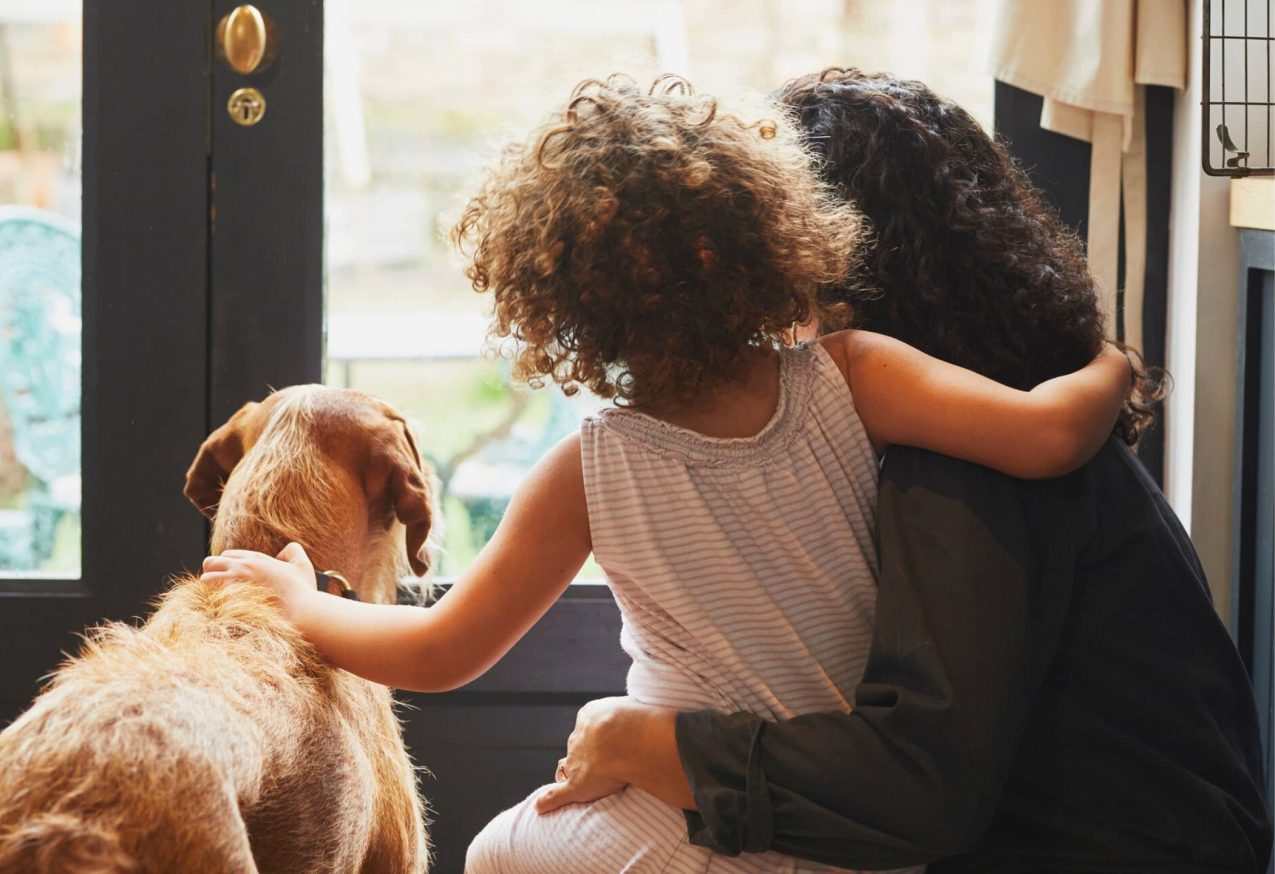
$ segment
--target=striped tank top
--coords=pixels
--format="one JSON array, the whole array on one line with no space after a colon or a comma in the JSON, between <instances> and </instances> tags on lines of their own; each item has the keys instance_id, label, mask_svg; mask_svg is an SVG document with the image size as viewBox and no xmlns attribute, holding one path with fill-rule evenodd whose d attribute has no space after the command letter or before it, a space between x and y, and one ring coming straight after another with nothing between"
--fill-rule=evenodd
<instances>
[{"instance_id":1,"label":"striped tank top","mask_svg":"<svg viewBox=\"0 0 1275 874\"><path fill-rule=\"evenodd\" d=\"M770 422L753 438L712 438L629 409L611 408L583 421L581 432L583 473L594 554L619 605L623 622L620 645L632 659L627 694L643 703L685 710L749 711L775 721L817 711L848 710L866 662L873 629L876 592L875 516L878 465L844 378L827 352L818 343L781 350L779 402ZM632 786L620 794L539 817L530 807L533 797L496 818L471 845L466 871L524 874L535 872L807 872L833 870L772 852L726 858L689 844L682 813Z\"/></svg>"}]
</instances>

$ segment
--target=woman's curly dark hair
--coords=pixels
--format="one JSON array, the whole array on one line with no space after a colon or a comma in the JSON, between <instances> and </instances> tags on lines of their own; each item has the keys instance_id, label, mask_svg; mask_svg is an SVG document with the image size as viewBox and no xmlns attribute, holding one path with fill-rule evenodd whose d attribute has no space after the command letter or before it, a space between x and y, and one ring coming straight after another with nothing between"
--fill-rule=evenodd
<instances>
[{"instance_id":1,"label":"woman's curly dark hair","mask_svg":"<svg viewBox=\"0 0 1275 874\"><path fill-rule=\"evenodd\" d=\"M892 335L928 353L1023 390L1082 367L1096 355L1106 335L1103 313L1078 238L1044 203L1022 169L962 108L940 98L923 84L851 69L834 68L787 82L778 96L806 133L808 144L820 159L823 176L860 209L876 237L863 256L857 285L847 285L841 297L852 306L854 325ZM1154 405L1165 396L1164 371L1146 372L1134 352L1135 377L1116 430L1131 445L1155 422Z\"/></svg>"},{"instance_id":2,"label":"woman's curly dark hair","mask_svg":"<svg viewBox=\"0 0 1275 874\"><path fill-rule=\"evenodd\" d=\"M821 290L845 283L857 247L860 223L856 210L816 177L799 133L773 104L729 111L714 98L696 95L685 80L665 75L647 90L621 74L578 84L567 103L525 140L509 145L465 210L452 236L462 250L472 247L472 262L465 272L476 290L494 294L494 336L515 339L514 375L538 385L551 378L571 394L580 387L635 405L675 405L687 402L711 385L736 377L744 357L779 341L793 324L813 317L844 321L846 306L822 301Z\"/></svg>"}]
</instances>

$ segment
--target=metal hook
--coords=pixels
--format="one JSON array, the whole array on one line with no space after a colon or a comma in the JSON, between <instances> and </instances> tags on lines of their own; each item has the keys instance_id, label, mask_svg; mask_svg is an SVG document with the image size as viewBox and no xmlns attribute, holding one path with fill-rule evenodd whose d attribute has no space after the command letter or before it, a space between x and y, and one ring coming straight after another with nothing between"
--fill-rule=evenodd
<instances>
[{"instance_id":1,"label":"metal hook","mask_svg":"<svg viewBox=\"0 0 1275 874\"><path fill-rule=\"evenodd\" d=\"M1218 124L1216 130L1217 135L1225 152L1235 156L1226 160L1226 167L1236 168L1247 165L1247 160L1249 156L1249 152L1238 148L1231 139L1228 128L1225 124Z\"/></svg>"}]
</instances>

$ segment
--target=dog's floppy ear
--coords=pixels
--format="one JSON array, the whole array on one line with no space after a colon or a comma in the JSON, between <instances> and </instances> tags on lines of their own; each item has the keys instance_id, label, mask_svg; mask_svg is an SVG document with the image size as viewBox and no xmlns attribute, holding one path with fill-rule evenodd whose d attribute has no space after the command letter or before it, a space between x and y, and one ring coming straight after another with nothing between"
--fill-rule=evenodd
<instances>
[{"instance_id":1,"label":"dog's floppy ear","mask_svg":"<svg viewBox=\"0 0 1275 874\"><path fill-rule=\"evenodd\" d=\"M432 521L430 488L425 478L419 453L411 431L406 422L401 422L405 440L396 441L396 448L391 452L388 490L395 514L406 527L406 549L412 572L419 577L429 571L429 556L426 544Z\"/></svg>"},{"instance_id":2,"label":"dog's floppy ear","mask_svg":"<svg viewBox=\"0 0 1275 874\"><path fill-rule=\"evenodd\" d=\"M243 426L249 412L258 405L254 401L243 407L225 424L208 436L187 473L183 494L209 519L214 518L226 478L242 458L245 452Z\"/></svg>"}]
</instances>

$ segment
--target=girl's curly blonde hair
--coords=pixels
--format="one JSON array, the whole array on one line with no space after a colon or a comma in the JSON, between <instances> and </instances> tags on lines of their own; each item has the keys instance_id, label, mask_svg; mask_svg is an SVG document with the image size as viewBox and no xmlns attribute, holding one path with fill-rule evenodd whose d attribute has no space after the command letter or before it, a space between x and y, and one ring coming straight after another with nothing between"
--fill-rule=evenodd
<instances>
[{"instance_id":1,"label":"girl's curly blonde hair","mask_svg":"<svg viewBox=\"0 0 1275 874\"><path fill-rule=\"evenodd\" d=\"M793 325L818 316L826 325L845 321L844 307L824 298L823 289L846 281L859 240L859 215L818 180L799 138L781 111L728 111L714 98L696 94L684 79L664 75L645 91L626 75L579 83L565 108L551 115L529 138L507 146L452 232L456 244L473 255L466 273L476 291L494 294L492 337L515 339L514 375L538 387L549 377L571 395L582 385L598 395L638 406L678 406L740 373L738 366L758 347L774 347Z\"/></svg>"}]
</instances>

